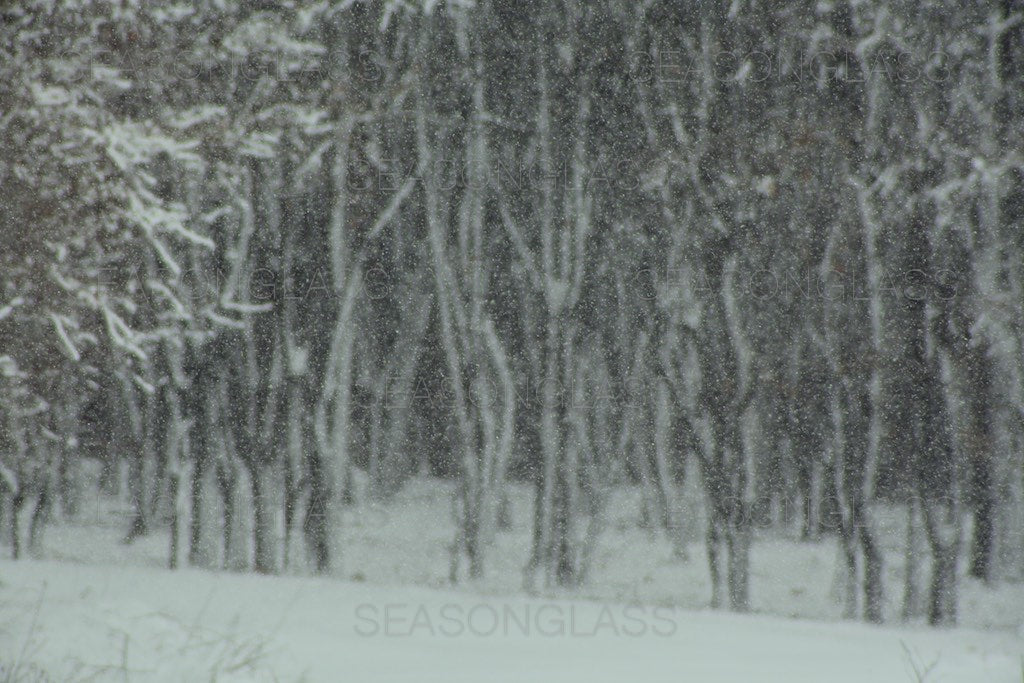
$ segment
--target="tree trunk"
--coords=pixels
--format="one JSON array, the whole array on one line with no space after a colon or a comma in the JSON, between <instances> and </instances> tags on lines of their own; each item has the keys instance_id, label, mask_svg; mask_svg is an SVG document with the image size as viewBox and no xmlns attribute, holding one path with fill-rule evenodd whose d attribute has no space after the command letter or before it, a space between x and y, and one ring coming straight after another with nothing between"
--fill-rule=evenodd
<instances>
[{"instance_id":1,"label":"tree trunk","mask_svg":"<svg viewBox=\"0 0 1024 683\"><path fill-rule=\"evenodd\" d=\"M211 568L217 566L217 544L215 531L217 520L214 504L217 497L217 454L223 450L223 444L219 443L221 426L217 420L216 379L208 376L210 370L200 364L192 379L191 391L185 394L185 409L192 426L189 436L189 453L191 465L187 484L189 505L188 563L193 566Z\"/></svg>"},{"instance_id":2,"label":"tree trunk","mask_svg":"<svg viewBox=\"0 0 1024 683\"><path fill-rule=\"evenodd\" d=\"M281 546L284 537L283 524L282 484L278 464L275 460L260 458L250 470L252 489L253 513L254 568L257 573L274 574L280 572Z\"/></svg>"},{"instance_id":3,"label":"tree trunk","mask_svg":"<svg viewBox=\"0 0 1024 683\"><path fill-rule=\"evenodd\" d=\"M1024 581L1024 414L1014 420L1014 425L1010 430L1007 447L1009 453L1000 466L1000 480L1007 482L998 507L997 513L995 562L997 566L996 572L999 577L1015 581Z\"/></svg>"},{"instance_id":4,"label":"tree trunk","mask_svg":"<svg viewBox=\"0 0 1024 683\"><path fill-rule=\"evenodd\" d=\"M185 540L190 537L191 522L190 517L191 511L190 500L193 464L187 460L174 464L169 473L169 492L173 507L171 512L169 568L173 570L185 565L188 560L190 547Z\"/></svg>"},{"instance_id":5,"label":"tree trunk","mask_svg":"<svg viewBox=\"0 0 1024 683\"><path fill-rule=\"evenodd\" d=\"M289 380L289 398L286 408L287 414L287 456L285 460L284 501L284 518L283 567L286 571L295 565L296 560L303 557L303 535L300 521L302 513L308 509L308 500L311 489L308 475L315 445L315 439L312 433L311 415L313 411L306 400L307 394L300 382L304 381L304 376L291 376ZM308 546L305 557L309 557Z\"/></svg>"},{"instance_id":6,"label":"tree trunk","mask_svg":"<svg viewBox=\"0 0 1024 683\"><path fill-rule=\"evenodd\" d=\"M844 523L840 531L840 542L844 571L842 572L843 618L848 619L856 619L859 612L859 594L857 588L857 580L859 575L858 558L856 543L855 532L848 524Z\"/></svg>"},{"instance_id":7,"label":"tree trunk","mask_svg":"<svg viewBox=\"0 0 1024 683\"><path fill-rule=\"evenodd\" d=\"M722 530L719 513L712 509L708 512L706 546L711 586L711 597L710 606L714 609L720 609L724 603L723 597L724 593L723 574L721 560L721 552ZM711 503L709 507L713 508L715 503Z\"/></svg>"},{"instance_id":8,"label":"tree trunk","mask_svg":"<svg viewBox=\"0 0 1024 683\"><path fill-rule=\"evenodd\" d=\"M409 424L413 403L414 384L424 346L423 338L430 320L434 297L424 282L424 291L414 291L412 304L403 322L396 350L398 372L392 387L389 376L386 391L387 426L384 435L384 448L382 456L380 479L380 491L387 498L395 493L408 475L410 462L408 443Z\"/></svg>"},{"instance_id":9,"label":"tree trunk","mask_svg":"<svg viewBox=\"0 0 1024 683\"><path fill-rule=\"evenodd\" d=\"M124 540L125 543L131 543L138 538L149 533L152 524L151 520L155 461L151 438L144 434L141 438L131 439L129 443L132 450L129 455L128 486L132 509L132 518L128 532Z\"/></svg>"},{"instance_id":10,"label":"tree trunk","mask_svg":"<svg viewBox=\"0 0 1024 683\"><path fill-rule=\"evenodd\" d=\"M882 553L875 540L867 519L866 515L861 517L860 538L864 561L863 587L864 601L864 619L871 623L883 623L883 578Z\"/></svg>"},{"instance_id":11,"label":"tree trunk","mask_svg":"<svg viewBox=\"0 0 1024 683\"><path fill-rule=\"evenodd\" d=\"M8 524L11 542L12 554L12 559L16 560L21 558L22 543L21 514L27 500L27 496L22 487L12 495L10 509L11 513L8 520Z\"/></svg>"},{"instance_id":12,"label":"tree trunk","mask_svg":"<svg viewBox=\"0 0 1024 683\"><path fill-rule=\"evenodd\" d=\"M928 616L929 624L933 626L955 626L957 617L956 601L956 552L950 548L944 547L933 549L933 562L928 605Z\"/></svg>"},{"instance_id":13,"label":"tree trunk","mask_svg":"<svg viewBox=\"0 0 1024 683\"><path fill-rule=\"evenodd\" d=\"M225 568L234 571L248 571L252 565L252 515L248 513L252 508L251 492L248 471L238 460L229 456L218 468L218 479L223 505L223 560Z\"/></svg>"},{"instance_id":14,"label":"tree trunk","mask_svg":"<svg viewBox=\"0 0 1024 683\"><path fill-rule=\"evenodd\" d=\"M737 612L747 612L750 608L749 585L750 581L749 576L751 533L749 518L749 511L740 511L741 518L731 524L726 538L728 550L728 578L730 609Z\"/></svg>"},{"instance_id":15,"label":"tree trunk","mask_svg":"<svg viewBox=\"0 0 1024 683\"><path fill-rule=\"evenodd\" d=\"M64 442L60 445L60 457L59 470L57 474L61 513L65 519L73 519L80 511L83 489L83 478L81 464L81 456L77 449L78 440L75 431L74 416L68 415L60 433Z\"/></svg>"},{"instance_id":16,"label":"tree trunk","mask_svg":"<svg viewBox=\"0 0 1024 683\"><path fill-rule=\"evenodd\" d=\"M44 483L37 497L29 525L28 544L28 550L33 558L38 559L44 555L42 546L43 532L53 513L53 487L48 483Z\"/></svg>"},{"instance_id":17,"label":"tree trunk","mask_svg":"<svg viewBox=\"0 0 1024 683\"><path fill-rule=\"evenodd\" d=\"M555 585L562 587L573 587L577 585L577 561L575 545L572 535L572 498L565 471L560 471L556 485L552 516L552 546L554 578Z\"/></svg>"},{"instance_id":18,"label":"tree trunk","mask_svg":"<svg viewBox=\"0 0 1024 683\"><path fill-rule=\"evenodd\" d=\"M978 498L974 506L973 524L971 545L969 574L988 583L992 582L994 566L993 559L995 502L990 473L983 475L984 481L975 483L978 488L975 493Z\"/></svg>"},{"instance_id":19,"label":"tree trunk","mask_svg":"<svg viewBox=\"0 0 1024 683\"><path fill-rule=\"evenodd\" d=\"M42 540L45 527L53 517L58 484L59 453L52 452L52 448L60 448L59 444L48 443L41 440L36 446L41 465L41 470L32 484L37 493L34 506L29 521L27 548L31 556L36 559L41 558L43 553Z\"/></svg>"},{"instance_id":20,"label":"tree trunk","mask_svg":"<svg viewBox=\"0 0 1024 683\"><path fill-rule=\"evenodd\" d=\"M369 435L366 448L368 452L367 463L368 487L368 498L377 501L384 499L383 467L383 433L384 405L388 381L386 364L379 372L379 376L372 392L369 415Z\"/></svg>"},{"instance_id":21,"label":"tree trunk","mask_svg":"<svg viewBox=\"0 0 1024 683\"><path fill-rule=\"evenodd\" d=\"M0 482L0 545L4 545L13 546L15 542L15 528L16 530L14 501L16 496L15 492L10 490L3 482Z\"/></svg>"},{"instance_id":22,"label":"tree trunk","mask_svg":"<svg viewBox=\"0 0 1024 683\"><path fill-rule=\"evenodd\" d=\"M957 510L926 503L922 505L925 522L926 533L932 556L932 570L928 600L928 621L931 626L952 626L956 624L957 616L957 579L956 574L960 536L960 527Z\"/></svg>"},{"instance_id":23,"label":"tree trunk","mask_svg":"<svg viewBox=\"0 0 1024 683\"><path fill-rule=\"evenodd\" d=\"M815 541L820 540L823 526L822 513L825 484L824 465L816 456L810 465L807 492L803 538L808 541Z\"/></svg>"},{"instance_id":24,"label":"tree trunk","mask_svg":"<svg viewBox=\"0 0 1024 683\"><path fill-rule=\"evenodd\" d=\"M218 566L217 545L215 530L217 522L217 484L216 465L211 453L198 452L195 457L190 473L189 490L189 501L191 505L189 516L189 540L188 561L191 566L210 568ZM201 448L197 442L196 449Z\"/></svg>"},{"instance_id":25,"label":"tree trunk","mask_svg":"<svg viewBox=\"0 0 1024 683\"><path fill-rule=\"evenodd\" d=\"M674 556L683 561L688 560L687 539L685 524L685 512L681 503L675 475L669 461L669 446L672 429L668 391L663 382L658 384L653 406L654 418L654 450L656 470L662 503L665 510L664 526L673 547ZM684 458L687 444L679 444L678 458Z\"/></svg>"},{"instance_id":26,"label":"tree trunk","mask_svg":"<svg viewBox=\"0 0 1024 683\"><path fill-rule=\"evenodd\" d=\"M920 501L913 495L907 505L907 519L905 543L905 565L903 601L901 617L904 621L910 621L924 615L921 591L921 564L920 559L923 551L920 527L923 523L920 512Z\"/></svg>"}]
</instances>

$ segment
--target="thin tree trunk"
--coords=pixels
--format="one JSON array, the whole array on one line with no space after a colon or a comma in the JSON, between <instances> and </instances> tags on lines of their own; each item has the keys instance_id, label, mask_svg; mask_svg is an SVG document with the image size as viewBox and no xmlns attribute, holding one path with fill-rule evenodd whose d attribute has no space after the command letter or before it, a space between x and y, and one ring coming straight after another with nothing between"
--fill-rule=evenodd
<instances>
[{"instance_id":1,"label":"thin tree trunk","mask_svg":"<svg viewBox=\"0 0 1024 683\"><path fill-rule=\"evenodd\" d=\"M730 609L739 612L749 611L750 607L749 585L750 581L749 575L751 534L749 522L743 521L731 526L726 540L728 549L728 577ZM749 512L741 512L742 517L749 517Z\"/></svg>"},{"instance_id":2,"label":"thin tree trunk","mask_svg":"<svg viewBox=\"0 0 1024 683\"><path fill-rule=\"evenodd\" d=\"M733 428L734 432L730 454L732 487L733 494L729 514L726 541L728 552L728 578L730 609L737 612L747 612L750 608L750 552L752 540L752 508L750 499L752 487L748 485L748 478L752 463L752 457L742 439L738 425Z\"/></svg>"},{"instance_id":3,"label":"thin tree trunk","mask_svg":"<svg viewBox=\"0 0 1024 683\"><path fill-rule=\"evenodd\" d=\"M714 508L715 504L711 501L709 508L707 527L706 547L711 587L711 597L710 606L714 609L719 609L723 607L724 603L723 597L725 592L723 583L724 575L722 568L721 548L722 536L722 527L719 514Z\"/></svg>"},{"instance_id":4,"label":"thin tree trunk","mask_svg":"<svg viewBox=\"0 0 1024 683\"><path fill-rule=\"evenodd\" d=\"M957 616L957 579L956 575L960 534L960 525L955 508L949 509L944 506L936 506L925 503L922 507L924 516L926 533L932 556L932 570L928 600L928 621L931 626L952 626L956 624ZM942 517L952 517L953 519L942 519Z\"/></svg>"},{"instance_id":5,"label":"thin tree trunk","mask_svg":"<svg viewBox=\"0 0 1024 683\"><path fill-rule=\"evenodd\" d=\"M281 477L276 460L265 459L261 458L250 470L253 506L254 568L258 573L273 574L280 570L281 546L283 539L283 507L281 499Z\"/></svg>"},{"instance_id":6,"label":"thin tree trunk","mask_svg":"<svg viewBox=\"0 0 1024 683\"><path fill-rule=\"evenodd\" d=\"M859 529L861 545L864 561L863 587L864 601L864 619L871 623L883 623L883 590L882 553L875 539L866 515L861 515L861 525Z\"/></svg>"},{"instance_id":7,"label":"thin tree trunk","mask_svg":"<svg viewBox=\"0 0 1024 683\"><path fill-rule=\"evenodd\" d=\"M681 560L688 560L687 537L684 521L685 513L680 498L675 475L669 461L669 448L671 428L671 419L668 389L659 381L654 399L655 440L654 447L655 462L661 497L665 511L665 528L673 547L674 555ZM681 447L678 454L683 458L686 451Z\"/></svg>"},{"instance_id":8,"label":"thin tree trunk","mask_svg":"<svg viewBox=\"0 0 1024 683\"><path fill-rule=\"evenodd\" d=\"M253 537L252 528L252 511L251 486L247 468L236 458L229 456L219 467L219 484L223 506L223 558L225 568L234 571L248 571L253 563L251 542Z\"/></svg>"},{"instance_id":9,"label":"thin tree trunk","mask_svg":"<svg viewBox=\"0 0 1024 683\"><path fill-rule=\"evenodd\" d=\"M150 429L144 424L144 414L146 410L139 406L136 391L129 385L130 379L122 378L123 399L126 404L123 415L126 423L123 427L126 437L123 441L130 450L128 457L128 488L132 509L132 519L124 543L130 543L149 532L151 523L151 489L154 479L153 473L154 465ZM151 396L141 400L148 404L152 402Z\"/></svg>"},{"instance_id":10,"label":"thin tree trunk","mask_svg":"<svg viewBox=\"0 0 1024 683\"><path fill-rule=\"evenodd\" d=\"M921 527L923 520L920 511L920 500L913 494L907 504L907 519L905 543L905 559L904 590L901 617L904 621L910 621L924 615L924 611L921 590L921 555L924 550L921 535Z\"/></svg>"},{"instance_id":11,"label":"thin tree trunk","mask_svg":"<svg viewBox=\"0 0 1024 683\"><path fill-rule=\"evenodd\" d=\"M170 472L169 487L169 493L173 505L171 521L170 538L169 569L176 569L185 565L189 556L189 544L185 542L190 536L191 523L190 516L191 512L190 499L193 464L186 459L181 462L175 463Z\"/></svg>"},{"instance_id":12,"label":"thin tree trunk","mask_svg":"<svg viewBox=\"0 0 1024 683\"><path fill-rule=\"evenodd\" d=\"M8 524L11 546L12 559L16 560L21 558L22 539L21 520L21 512L27 501L27 496L21 486L18 491L14 492L11 498L10 509L10 515L8 519Z\"/></svg>"},{"instance_id":13,"label":"thin tree trunk","mask_svg":"<svg viewBox=\"0 0 1024 683\"><path fill-rule=\"evenodd\" d=\"M211 414L214 399L212 395L204 392L194 399L202 405L194 418L193 436L191 440L192 462L189 485L190 515L188 560L190 565L205 568L213 568L217 563L215 528L217 521L215 502L217 497L216 448L213 444L217 431Z\"/></svg>"},{"instance_id":14,"label":"thin tree trunk","mask_svg":"<svg viewBox=\"0 0 1024 683\"><path fill-rule=\"evenodd\" d=\"M48 482L44 482L37 497L29 523L28 550L32 557L38 559L43 556L42 542L43 538L43 532L53 513L53 496L54 490L52 484Z\"/></svg>"}]
</instances>

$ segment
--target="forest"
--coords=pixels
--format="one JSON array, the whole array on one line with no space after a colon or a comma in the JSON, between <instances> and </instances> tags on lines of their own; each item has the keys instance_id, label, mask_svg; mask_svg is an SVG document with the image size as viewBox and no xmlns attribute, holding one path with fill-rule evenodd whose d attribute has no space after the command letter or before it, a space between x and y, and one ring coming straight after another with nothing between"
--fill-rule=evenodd
<instances>
[{"instance_id":1,"label":"forest","mask_svg":"<svg viewBox=\"0 0 1024 683\"><path fill-rule=\"evenodd\" d=\"M807 543L834 538L844 565L843 613L849 619L882 622L884 595L899 595L904 618L952 626L963 581L1024 582L1024 6L1015 0L575 1L450 0L232 1L24 0L0 11L0 553L37 556L46 529L100 495L125 501L124 544L169 528L166 566L273 574L333 572L346 553L340 532L358 495L386 504L416 476L455 482L448 581L468 584L488 574L496 537L509 523L508 487L531 487L530 551L518 560L526 591L585 587L616 489L635 487L644 503L636 513L678 547L679 561L706 562L712 608L751 610L752 547L773 530L792 529ZM905 579L887 583L877 515L904 510ZM690 481L702 492L702 556L690 557L681 532L695 515L679 492Z\"/></svg>"}]
</instances>

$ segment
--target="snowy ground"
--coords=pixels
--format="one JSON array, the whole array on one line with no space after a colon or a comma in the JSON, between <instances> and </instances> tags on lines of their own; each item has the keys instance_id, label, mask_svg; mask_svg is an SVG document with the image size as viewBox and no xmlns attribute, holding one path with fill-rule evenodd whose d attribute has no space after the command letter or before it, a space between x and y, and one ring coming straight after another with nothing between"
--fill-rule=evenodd
<instances>
[{"instance_id":1,"label":"snowy ground","mask_svg":"<svg viewBox=\"0 0 1024 683\"><path fill-rule=\"evenodd\" d=\"M446 588L449 568L449 546L455 534L451 503L452 483L435 479L415 479L386 505L359 504L348 511L344 527L344 554L337 578L374 584ZM640 496L636 488L616 491L586 585L572 593L549 593L543 597L650 604L695 609L708 607L710 584L700 532L702 520L689 519L690 559L684 562L677 559L663 533L638 528ZM796 534L766 531L759 533L753 548L751 570L753 611L760 614L831 621L843 616L836 570L838 555L834 538L812 543L798 541ZM166 566L169 542L167 532L155 533L127 547L119 542L128 527L128 510L121 504L93 495L77 520L58 523L46 530L43 559L57 559L80 563L110 563L158 568ZM529 555L532 494L527 486L512 486L512 529L499 534L489 554L485 579L464 587L470 592L495 596L515 595L522 592L522 569ZM992 588L965 576L962 567L960 583L960 624L977 629L996 629L1024 635L1024 583L1002 583ZM877 511L888 531L880 536L885 556L886 621L898 622L903 582L903 551L905 523L899 510ZM688 490L687 510L700 510L700 493ZM302 575L311 573L298 562L287 573Z\"/></svg>"},{"instance_id":2,"label":"snowy ground","mask_svg":"<svg viewBox=\"0 0 1024 683\"><path fill-rule=\"evenodd\" d=\"M450 482L416 479L387 505L357 504L347 513L343 562L335 578L314 578L297 562L280 578L219 572L165 570L169 537L161 531L128 546L119 543L128 525L124 504L94 495L77 519L60 521L47 529L41 561L0 561L0 682L85 680L232 681L555 681L912 681L947 682L1024 681L1024 585L1006 583L993 588L961 578L961 630L936 631L918 624L877 628L840 621L834 540L803 544L784 531L761 532L752 559L753 617L707 612L709 585L697 518L690 521L690 560L677 560L662 533L637 528L640 495L634 488L617 491L587 584L576 592L522 596L521 569L529 551L530 493L526 486L512 488L512 528L500 534L490 552L486 578L455 590L447 586L448 546L454 534ZM887 621L896 625L902 579L902 519L880 510L891 533L885 534ZM699 510L699 496L691 490L687 508Z\"/></svg>"},{"instance_id":3,"label":"snowy ground","mask_svg":"<svg viewBox=\"0 0 1024 683\"><path fill-rule=\"evenodd\" d=\"M388 587L308 577L264 577L248 575L28 561L0 563L0 661L23 680L238 681L445 681L449 683L493 681L656 681L903 682L919 680L914 670L929 672L920 680L970 683L1022 681L1024 645L1010 633L879 628L847 623L832 624L605 603L489 597L412 587Z\"/></svg>"}]
</instances>

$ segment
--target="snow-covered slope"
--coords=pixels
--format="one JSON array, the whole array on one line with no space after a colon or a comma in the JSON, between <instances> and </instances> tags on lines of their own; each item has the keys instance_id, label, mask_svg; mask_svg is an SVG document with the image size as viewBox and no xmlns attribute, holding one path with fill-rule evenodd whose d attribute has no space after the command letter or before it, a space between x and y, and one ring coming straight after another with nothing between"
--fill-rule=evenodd
<instances>
[{"instance_id":1,"label":"snow-covered slope","mask_svg":"<svg viewBox=\"0 0 1024 683\"><path fill-rule=\"evenodd\" d=\"M3 560L0 564L0 677L16 667L25 680L236 681L254 680L470 682L509 681L658 681L901 682L920 680L969 683L1021 681L1024 644L1012 634L955 630L875 628L851 623L832 624L614 604L487 597L420 588L394 588L311 578L257 576Z\"/></svg>"}]
</instances>

